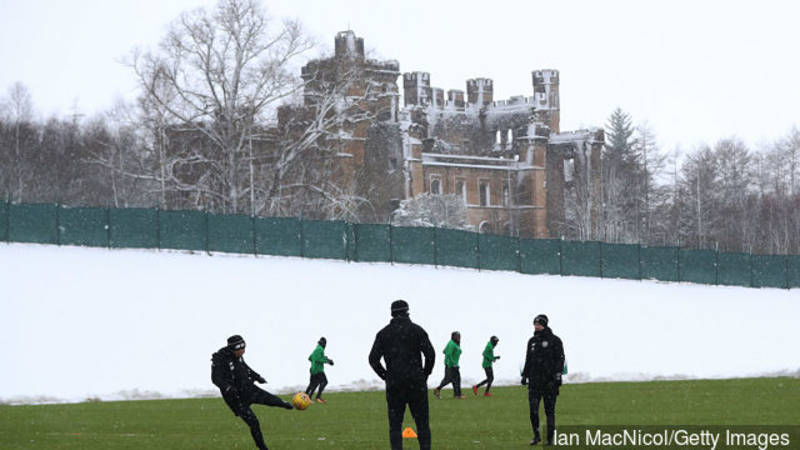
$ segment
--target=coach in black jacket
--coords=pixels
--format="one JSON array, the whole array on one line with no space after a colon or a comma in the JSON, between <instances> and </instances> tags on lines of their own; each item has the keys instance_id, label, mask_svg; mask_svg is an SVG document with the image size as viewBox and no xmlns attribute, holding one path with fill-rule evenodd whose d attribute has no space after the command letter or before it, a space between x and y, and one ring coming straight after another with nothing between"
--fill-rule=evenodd
<instances>
[{"instance_id":1,"label":"coach in black jacket","mask_svg":"<svg viewBox=\"0 0 800 450\"><path fill-rule=\"evenodd\" d=\"M407 403L416 423L420 449L431 449L431 441L427 387L427 378L432 372L435 360L435 352L424 329L411 321L408 315L408 304L403 300L397 300L391 304L392 319L388 325L378 332L369 356L369 363L378 376L386 382L386 395L388 410L390 443L393 450L402 449L402 436L401 427ZM381 358L385 360L386 368L381 364ZM421 354L425 359L423 367Z\"/></svg>"},{"instance_id":2,"label":"coach in black jacket","mask_svg":"<svg viewBox=\"0 0 800 450\"><path fill-rule=\"evenodd\" d=\"M555 428L555 409L556 401L562 381L562 375L565 359L562 341L548 326L548 317L542 314L535 317L533 322L535 331L533 337L528 340L525 364L522 375L522 385L527 384L531 423L534 435L531 445L536 445L541 439L539 429L539 403L542 398L547 419L547 445L552 445Z\"/></svg>"},{"instance_id":3,"label":"coach in black jacket","mask_svg":"<svg viewBox=\"0 0 800 450\"><path fill-rule=\"evenodd\" d=\"M212 382L220 389L223 399L236 416L240 417L249 427L253 438L259 450L267 450L268 448L264 442L258 419L250 407L254 403L293 409L291 404L268 392L254 385L254 382L266 383L265 379L246 364L242 357L245 351L245 342L241 336L235 335L227 339L228 345L212 355Z\"/></svg>"}]
</instances>

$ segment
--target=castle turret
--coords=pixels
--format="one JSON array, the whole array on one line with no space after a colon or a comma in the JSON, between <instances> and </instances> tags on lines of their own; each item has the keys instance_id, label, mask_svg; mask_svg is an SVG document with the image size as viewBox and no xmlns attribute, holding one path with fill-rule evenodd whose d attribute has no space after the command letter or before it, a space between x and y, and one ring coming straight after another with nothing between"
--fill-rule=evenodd
<instances>
[{"instance_id":1,"label":"castle turret","mask_svg":"<svg viewBox=\"0 0 800 450\"><path fill-rule=\"evenodd\" d=\"M532 71L533 94L536 119L541 121L547 124L552 132L556 133L560 133L560 112L559 89L559 71L550 69Z\"/></svg>"},{"instance_id":2,"label":"castle turret","mask_svg":"<svg viewBox=\"0 0 800 450\"><path fill-rule=\"evenodd\" d=\"M364 59L365 55L364 48L364 42L363 38L358 38L352 30L338 32L335 38L335 54L336 58Z\"/></svg>"},{"instance_id":3,"label":"castle turret","mask_svg":"<svg viewBox=\"0 0 800 450\"><path fill-rule=\"evenodd\" d=\"M491 104L493 100L493 83L492 79L486 78L476 78L467 80L467 100L469 104L476 104L480 106Z\"/></svg>"},{"instance_id":4,"label":"castle turret","mask_svg":"<svg viewBox=\"0 0 800 450\"><path fill-rule=\"evenodd\" d=\"M429 105L431 100L431 96L430 77L429 73L423 72L413 72L409 73L405 73L403 77L404 93L404 106L410 105L425 106Z\"/></svg>"},{"instance_id":5,"label":"castle turret","mask_svg":"<svg viewBox=\"0 0 800 450\"><path fill-rule=\"evenodd\" d=\"M458 108L463 108L465 104L464 91L451 89L447 91L448 100L449 104L451 104Z\"/></svg>"}]
</instances>

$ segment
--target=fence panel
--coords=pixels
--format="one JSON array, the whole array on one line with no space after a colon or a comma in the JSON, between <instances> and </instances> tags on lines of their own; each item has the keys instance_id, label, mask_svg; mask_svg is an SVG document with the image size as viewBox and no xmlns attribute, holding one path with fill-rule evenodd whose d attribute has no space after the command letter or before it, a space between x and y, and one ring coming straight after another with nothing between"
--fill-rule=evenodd
<instances>
[{"instance_id":1,"label":"fence panel","mask_svg":"<svg viewBox=\"0 0 800 450\"><path fill-rule=\"evenodd\" d=\"M0 240L7 241L10 239L8 234L9 228L9 202L0 202Z\"/></svg>"},{"instance_id":2,"label":"fence panel","mask_svg":"<svg viewBox=\"0 0 800 450\"><path fill-rule=\"evenodd\" d=\"M602 256L602 277L607 278L641 279L640 266L640 250L638 245L632 244L611 244L603 243L601 252Z\"/></svg>"},{"instance_id":3,"label":"fence panel","mask_svg":"<svg viewBox=\"0 0 800 450\"><path fill-rule=\"evenodd\" d=\"M389 262L391 259L391 231L389 225L373 224L354 224L355 244L356 242L354 260L366 262Z\"/></svg>"},{"instance_id":4,"label":"fence panel","mask_svg":"<svg viewBox=\"0 0 800 450\"><path fill-rule=\"evenodd\" d=\"M301 223L303 230L303 256L313 258L338 259L346 259L347 255L347 231L346 227L347 223L342 221L323 221L305 220Z\"/></svg>"},{"instance_id":5,"label":"fence panel","mask_svg":"<svg viewBox=\"0 0 800 450\"><path fill-rule=\"evenodd\" d=\"M750 255L741 253L719 253L717 256L718 265L717 270L718 283L721 285L750 286L752 280Z\"/></svg>"},{"instance_id":6,"label":"fence panel","mask_svg":"<svg viewBox=\"0 0 800 450\"><path fill-rule=\"evenodd\" d=\"M436 264L448 266L478 268L478 244L475 233L460 230L444 229L437 229L435 237L436 243Z\"/></svg>"},{"instance_id":7,"label":"fence panel","mask_svg":"<svg viewBox=\"0 0 800 450\"><path fill-rule=\"evenodd\" d=\"M9 240L13 242L27 243L58 244L57 225L57 214L56 205L52 204L10 204L8 213L9 215L9 231L8 229Z\"/></svg>"},{"instance_id":8,"label":"fence panel","mask_svg":"<svg viewBox=\"0 0 800 450\"><path fill-rule=\"evenodd\" d=\"M784 288L788 287L787 257L783 255L752 255L752 287L767 287Z\"/></svg>"},{"instance_id":9,"label":"fence panel","mask_svg":"<svg viewBox=\"0 0 800 450\"><path fill-rule=\"evenodd\" d=\"M479 234L479 254L480 268L492 270L509 270L516 271L520 270L519 247L519 242L517 238L513 237L488 234Z\"/></svg>"},{"instance_id":10,"label":"fence panel","mask_svg":"<svg viewBox=\"0 0 800 450\"><path fill-rule=\"evenodd\" d=\"M787 277L788 287L793 288L800 287L800 255L788 255L787 258Z\"/></svg>"},{"instance_id":11,"label":"fence panel","mask_svg":"<svg viewBox=\"0 0 800 450\"><path fill-rule=\"evenodd\" d=\"M394 227L392 231L393 232L392 247L392 253L394 261L404 263L427 264L435 265L436 261L435 256L434 228L422 227Z\"/></svg>"},{"instance_id":12,"label":"fence panel","mask_svg":"<svg viewBox=\"0 0 800 450\"><path fill-rule=\"evenodd\" d=\"M287 256L302 256L301 227L300 219L289 217L276 217L274 218L256 218L254 222L254 228L256 243L256 253L264 255Z\"/></svg>"},{"instance_id":13,"label":"fence panel","mask_svg":"<svg viewBox=\"0 0 800 450\"><path fill-rule=\"evenodd\" d=\"M251 254L255 252L254 243L254 234L253 221L252 217L245 215L222 215L208 214L208 251L214 251L232 253Z\"/></svg>"},{"instance_id":14,"label":"fence panel","mask_svg":"<svg viewBox=\"0 0 800 450\"><path fill-rule=\"evenodd\" d=\"M345 222L345 235L346 257L347 261L355 261L356 253L355 225L349 222Z\"/></svg>"},{"instance_id":15,"label":"fence panel","mask_svg":"<svg viewBox=\"0 0 800 450\"><path fill-rule=\"evenodd\" d=\"M117 248L148 248L153 249L158 248L158 213L156 209L133 208L120 209L114 208L109 210L110 241L109 246Z\"/></svg>"},{"instance_id":16,"label":"fence panel","mask_svg":"<svg viewBox=\"0 0 800 450\"><path fill-rule=\"evenodd\" d=\"M664 281L678 281L678 247L648 247L642 246L640 250L641 266L642 279L652 279Z\"/></svg>"},{"instance_id":17,"label":"fence panel","mask_svg":"<svg viewBox=\"0 0 800 450\"><path fill-rule=\"evenodd\" d=\"M61 206L58 212L59 216L58 218L59 242L63 245L75 245L95 247L107 247L109 244L108 211L104 208L72 207L65 207Z\"/></svg>"},{"instance_id":18,"label":"fence panel","mask_svg":"<svg viewBox=\"0 0 800 450\"><path fill-rule=\"evenodd\" d=\"M602 276L602 255L600 242L586 241L587 242L575 241L562 241L562 274L567 275L597 277Z\"/></svg>"},{"instance_id":19,"label":"fence panel","mask_svg":"<svg viewBox=\"0 0 800 450\"><path fill-rule=\"evenodd\" d=\"M717 284L716 252L712 250L695 250L681 249L679 253L679 265L680 281L686 281L705 284Z\"/></svg>"},{"instance_id":20,"label":"fence panel","mask_svg":"<svg viewBox=\"0 0 800 450\"><path fill-rule=\"evenodd\" d=\"M193 250L199 251L206 250L207 242L207 219L205 213L198 211L160 211L159 216L159 229L160 247L166 249Z\"/></svg>"},{"instance_id":21,"label":"fence panel","mask_svg":"<svg viewBox=\"0 0 800 450\"><path fill-rule=\"evenodd\" d=\"M521 262L520 267L522 273L531 274L550 274L557 275L561 274L561 270L560 249L561 241L556 239L521 239L519 242L520 258Z\"/></svg>"}]
</instances>

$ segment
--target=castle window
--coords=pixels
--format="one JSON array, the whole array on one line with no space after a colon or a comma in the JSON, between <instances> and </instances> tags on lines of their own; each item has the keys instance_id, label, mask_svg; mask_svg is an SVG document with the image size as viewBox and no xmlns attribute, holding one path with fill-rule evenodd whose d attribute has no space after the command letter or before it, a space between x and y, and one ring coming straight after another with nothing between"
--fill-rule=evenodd
<instances>
[{"instance_id":1,"label":"castle window","mask_svg":"<svg viewBox=\"0 0 800 450\"><path fill-rule=\"evenodd\" d=\"M503 182L503 202L504 206L509 206L510 202L510 193L509 186L507 182Z\"/></svg>"},{"instance_id":2,"label":"castle window","mask_svg":"<svg viewBox=\"0 0 800 450\"><path fill-rule=\"evenodd\" d=\"M439 177L435 176L436 177L431 177L430 188L430 193L436 195L442 194L441 193L441 181Z\"/></svg>"},{"instance_id":3,"label":"castle window","mask_svg":"<svg viewBox=\"0 0 800 450\"><path fill-rule=\"evenodd\" d=\"M467 203L467 196L466 187L465 183L463 179L457 179L455 183L455 189L454 193L461 196L465 204Z\"/></svg>"},{"instance_id":4,"label":"castle window","mask_svg":"<svg viewBox=\"0 0 800 450\"><path fill-rule=\"evenodd\" d=\"M490 206L490 186L488 180L480 180L479 184L479 188L480 206Z\"/></svg>"},{"instance_id":5,"label":"castle window","mask_svg":"<svg viewBox=\"0 0 800 450\"><path fill-rule=\"evenodd\" d=\"M391 171L395 171L397 168L397 159L393 157L391 157L388 159L389 169Z\"/></svg>"}]
</instances>

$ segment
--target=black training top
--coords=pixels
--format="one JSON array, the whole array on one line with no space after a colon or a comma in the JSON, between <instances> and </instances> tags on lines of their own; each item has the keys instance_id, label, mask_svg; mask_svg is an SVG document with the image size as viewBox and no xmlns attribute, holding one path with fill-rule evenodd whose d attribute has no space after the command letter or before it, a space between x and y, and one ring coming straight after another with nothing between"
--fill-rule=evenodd
<instances>
[{"instance_id":1,"label":"black training top","mask_svg":"<svg viewBox=\"0 0 800 450\"><path fill-rule=\"evenodd\" d=\"M435 360L435 353L427 334L423 328L413 322L406 316L394 317L388 325L378 332L369 355L369 363L378 376L386 381L387 385L408 382L424 382L432 372ZM386 364L386 369L380 362L382 356ZM422 354L425 358L424 369L422 362Z\"/></svg>"}]
</instances>

